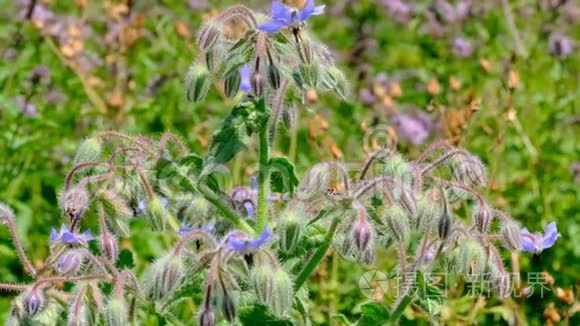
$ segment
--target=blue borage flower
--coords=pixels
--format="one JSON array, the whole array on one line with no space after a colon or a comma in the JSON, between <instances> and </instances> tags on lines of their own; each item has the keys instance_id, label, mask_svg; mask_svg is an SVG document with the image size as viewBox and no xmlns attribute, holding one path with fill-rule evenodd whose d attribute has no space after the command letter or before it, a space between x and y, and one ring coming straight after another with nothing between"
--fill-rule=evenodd
<instances>
[{"instance_id":1,"label":"blue borage flower","mask_svg":"<svg viewBox=\"0 0 580 326\"><path fill-rule=\"evenodd\" d=\"M254 239L249 238L248 236L242 233L238 233L230 235L226 240L226 244L228 248L234 251L243 252L249 251L256 250L270 240L271 236L270 230L266 226L260 236Z\"/></svg>"},{"instance_id":2,"label":"blue borage flower","mask_svg":"<svg viewBox=\"0 0 580 326\"><path fill-rule=\"evenodd\" d=\"M544 234L537 232L533 234L530 233L527 228L522 228L521 233L522 251L538 254L544 250L553 246L557 238L561 236L557 229L556 222L552 222L546 226Z\"/></svg>"},{"instance_id":3,"label":"blue borage flower","mask_svg":"<svg viewBox=\"0 0 580 326\"><path fill-rule=\"evenodd\" d=\"M193 230L197 229L202 230L210 234L214 234L215 232L215 224L214 222L210 222L199 228L193 227L192 227L184 223L182 224L180 228L177 232L181 237L185 236L190 232Z\"/></svg>"},{"instance_id":4,"label":"blue borage flower","mask_svg":"<svg viewBox=\"0 0 580 326\"><path fill-rule=\"evenodd\" d=\"M272 3L272 21L259 25L257 29L264 32L273 33L278 31L282 28L297 25L306 21L309 17L322 14L324 11L325 5L315 6L313 0L308 0L302 10L292 9L275 0Z\"/></svg>"},{"instance_id":5,"label":"blue borage flower","mask_svg":"<svg viewBox=\"0 0 580 326\"><path fill-rule=\"evenodd\" d=\"M251 78L251 73L249 65L245 64L247 65L242 66L239 70L241 77L240 90L244 92L248 93L252 90L250 78Z\"/></svg>"},{"instance_id":6,"label":"blue borage flower","mask_svg":"<svg viewBox=\"0 0 580 326\"><path fill-rule=\"evenodd\" d=\"M78 233L70 232L68 226L62 225L59 232L56 231L56 229L52 228L50 236L50 243L60 242L66 244L79 244L83 245L89 243L87 242L94 239L94 238L90 230L88 230L82 233Z\"/></svg>"}]
</instances>

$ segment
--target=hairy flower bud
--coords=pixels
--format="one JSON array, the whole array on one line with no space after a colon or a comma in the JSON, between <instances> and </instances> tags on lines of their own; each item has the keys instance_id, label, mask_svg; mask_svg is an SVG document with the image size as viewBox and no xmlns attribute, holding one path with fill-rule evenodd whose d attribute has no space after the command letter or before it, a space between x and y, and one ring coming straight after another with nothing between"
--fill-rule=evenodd
<instances>
[{"instance_id":1,"label":"hairy flower bud","mask_svg":"<svg viewBox=\"0 0 580 326\"><path fill-rule=\"evenodd\" d=\"M167 294L171 292L179 283L184 275L185 271L182 259L178 256L175 256L171 254L167 254L153 263L148 274L145 281L146 285L145 291L149 298L156 300L162 299Z\"/></svg>"},{"instance_id":2,"label":"hairy flower bud","mask_svg":"<svg viewBox=\"0 0 580 326\"><path fill-rule=\"evenodd\" d=\"M232 98L239 92L241 83L241 76L240 71L236 70L231 72L225 77L224 84L224 91L227 97Z\"/></svg>"},{"instance_id":3,"label":"hairy flower bud","mask_svg":"<svg viewBox=\"0 0 580 326\"><path fill-rule=\"evenodd\" d=\"M521 235L520 230L520 225L516 222L510 219L504 221L502 228L502 234L506 247L513 251L518 251L522 249Z\"/></svg>"},{"instance_id":4,"label":"hairy flower bud","mask_svg":"<svg viewBox=\"0 0 580 326\"><path fill-rule=\"evenodd\" d=\"M222 301L222 311L225 318L228 322L233 323L235 320L237 315L236 312L236 307L234 302L231 296L227 294L223 296Z\"/></svg>"},{"instance_id":5,"label":"hairy flower bud","mask_svg":"<svg viewBox=\"0 0 580 326\"><path fill-rule=\"evenodd\" d=\"M477 156L471 155L467 156L461 155L454 158L451 162L451 168L452 172L456 179L465 184L479 186L485 186L487 182L486 170L485 167L481 161Z\"/></svg>"},{"instance_id":6,"label":"hairy flower bud","mask_svg":"<svg viewBox=\"0 0 580 326\"><path fill-rule=\"evenodd\" d=\"M295 105L292 103L288 103L290 104L286 104L286 106L283 111L282 116L282 120L286 129L290 130L294 130L296 126L297 116L297 111Z\"/></svg>"},{"instance_id":7,"label":"hairy flower bud","mask_svg":"<svg viewBox=\"0 0 580 326\"><path fill-rule=\"evenodd\" d=\"M299 242L302 235L303 226L302 225L297 217L297 212L294 210L290 210L284 214L281 219L278 228L278 234L279 238L280 250L284 253L288 254L293 252L296 248Z\"/></svg>"},{"instance_id":8,"label":"hairy flower bud","mask_svg":"<svg viewBox=\"0 0 580 326\"><path fill-rule=\"evenodd\" d=\"M148 202L146 215L149 223L154 230L161 231L165 229L167 218L167 213L165 208L161 200L157 196Z\"/></svg>"},{"instance_id":9,"label":"hairy flower bud","mask_svg":"<svg viewBox=\"0 0 580 326\"><path fill-rule=\"evenodd\" d=\"M393 238L400 242L405 242L408 238L410 231L409 223L408 222L408 218L404 210L398 205L394 204L385 208L384 217L388 230L392 234Z\"/></svg>"},{"instance_id":10,"label":"hairy flower bud","mask_svg":"<svg viewBox=\"0 0 580 326\"><path fill-rule=\"evenodd\" d=\"M273 277L274 271L270 265L265 264L263 265L257 266L254 272L254 289L259 300L266 306L270 305L273 299L274 291L274 282Z\"/></svg>"},{"instance_id":11,"label":"hairy flower bud","mask_svg":"<svg viewBox=\"0 0 580 326\"><path fill-rule=\"evenodd\" d=\"M417 203L417 212L413 220L415 229L419 230L429 222L435 218L441 215L441 211L440 206L436 199L436 195L433 190L419 196Z\"/></svg>"},{"instance_id":12,"label":"hairy flower bud","mask_svg":"<svg viewBox=\"0 0 580 326\"><path fill-rule=\"evenodd\" d=\"M46 296L42 290L35 288L30 288L27 292L23 293L22 298L22 303L24 310L27 315L31 317L42 311L46 306L47 301Z\"/></svg>"},{"instance_id":13,"label":"hairy flower bud","mask_svg":"<svg viewBox=\"0 0 580 326\"><path fill-rule=\"evenodd\" d=\"M439 237L443 240L446 240L449 235L453 222L453 218L451 213L446 210L441 214L441 215L438 222L438 233Z\"/></svg>"},{"instance_id":14,"label":"hairy flower bud","mask_svg":"<svg viewBox=\"0 0 580 326\"><path fill-rule=\"evenodd\" d=\"M346 99L350 92L348 83L346 78L344 74L341 70L334 66L327 68L327 76L330 81L330 88L334 90L342 99Z\"/></svg>"},{"instance_id":15,"label":"hairy flower bud","mask_svg":"<svg viewBox=\"0 0 580 326\"><path fill-rule=\"evenodd\" d=\"M274 64L270 64L268 67L268 82L272 89L278 89L280 86L281 77L279 68Z\"/></svg>"},{"instance_id":16,"label":"hairy flower bud","mask_svg":"<svg viewBox=\"0 0 580 326\"><path fill-rule=\"evenodd\" d=\"M450 256L451 268L453 271L463 275L476 274L483 272L485 261L485 254L481 246L477 241L470 240L463 242L453 250Z\"/></svg>"},{"instance_id":17,"label":"hairy flower bud","mask_svg":"<svg viewBox=\"0 0 580 326\"><path fill-rule=\"evenodd\" d=\"M197 43L202 51L207 51L211 49L215 45L219 38L221 34L217 26L214 22L209 22L202 28L200 34L199 34Z\"/></svg>"},{"instance_id":18,"label":"hairy flower bud","mask_svg":"<svg viewBox=\"0 0 580 326\"><path fill-rule=\"evenodd\" d=\"M12 209L8 206L2 203L0 203L0 224L5 224L10 219L14 219L14 213Z\"/></svg>"},{"instance_id":19,"label":"hairy flower bud","mask_svg":"<svg viewBox=\"0 0 580 326\"><path fill-rule=\"evenodd\" d=\"M215 326L216 324L216 318L215 314L211 308L207 307L202 310L201 311L199 317L199 325L202 326Z\"/></svg>"},{"instance_id":20,"label":"hairy flower bud","mask_svg":"<svg viewBox=\"0 0 580 326\"><path fill-rule=\"evenodd\" d=\"M102 233L100 244L102 252L109 261L114 262L117 260L118 254L118 245L117 240L113 235L106 231Z\"/></svg>"},{"instance_id":21,"label":"hairy flower bud","mask_svg":"<svg viewBox=\"0 0 580 326\"><path fill-rule=\"evenodd\" d=\"M311 43L307 38L302 38L297 44L297 48L300 59L303 64L310 64L312 63L314 58L313 55L313 51Z\"/></svg>"},{"instance_id":22,"label":"hairy flower bud","mask_svg":"<svg viewBox=\"0 0 580 326\"><path fill-rule=\"evenodd\" d=\"M273 311L273 312L279 316L283 316L288 310L292 306L293 302L294 294L293 283L288 274L283 269L279 268L274 272L273 279L273 293L272 300L269 306Z\"/></svg>"},{"instance_id":23,"label":"hairy flower bud","mask_svg":"<svg viewBox=\"0 0 580 326\"><path fill-rule=\"evenodd\" d=\"M65 276L72 276L77 274L81 268L83 263L84 258L84 254L79 250L72 249L74 250L69 250L60 256L55 264L54 268L57 274Z\"/></svg>"},{"instance_id":24,"label":"hairy flower bud","mask_svg":"<svg viewBox=\"0 0 580 326\"><path fill-rule=\"evenodd\" d=\"M189 101L193 102L197 102L202 101L206 97L209 90L211 84L210 79L209 72L206 66L197 63L193 63L190 67L185 79L186 89L186 94Z\"/></svg>"},{"instance_id":25,"label":"hairy flower bud","mask_svg":"<svg viewBox=\"0 0 580 326\"><path fill-rule=\"evenodd\" d=\"M257 70L253 72L250 80L251 86L255 96L258 97L262 97L264 94L264 87L265 87L264 83L264 79L261 73Z\"/></svg>"},{"instance_id":26,"label":"hairy flower bud","mask_svg":"<svg viewBox=\"0 0 580 326\"><path fill-rule=\"evenodd\" d=\"M77 165L81 163L87 162L98 161L102 153L102 147L101 143L99 139L95 137L91 137L85 139L81 144L77 150L76 155L74 161L74 165Z\"/></svg>"},{"instance_id":27,"label":"hairy flower bud","mask_svg":"<svg viewBox=\"0 0 580 326\"><path fill-rule=\"evenodd\" d=\"M69 218L71 222L78 220L83 217L88 208L89 204L89 195L85 188L79 185L71 187L62 194L61 205L64 212Z\"/></svg>"},{"instance_id":28,"label":"hairy flower bud","mask_svg":"<svg viewBox=\"0 0 580 326\"><path fill-rule=\"evenodd\" d=\"M393 178L397 183L397 185L392 192L396 200L400 200L401 192L404 190L410 189L413 181L411 167L401 154L397 153L385 158L385 164L383 172L385 176Z\"/></svg>"},{"instance_id":29,"label":"hairy flower bud","mask_svg":"<svg viewBox=\"0 0 580 326\"><path fill-rule=\"evenodd\" d=\"M315 88L318 84L319 76L319 68L318 64L304 64L300 65L300 74L305 85L311 88Z\"/></svg>"},{"instance_id":30,"label":"hairy flower bud","mask_svg":"<svg viewBox=\"0 0 580 326\"><path fill-rule=\"evenodd\" d=\"M353 233L354 243L357 248L361 253L365 251L369 246L373 239L373 230L372 225L368 222L367 218L359 218L353 226Z\"/></svg>"},{"instance_id":31,"label":"hairy flower bud","mask_svg":"<svg viewBox=\"0 0 580 326\"><path fill-rule=\"evenodd\" d=\"M400 195L399 202L402 208L404 208L408 215L414 221L417 213L417 204L414 196L412 191L407 190L403 189L400 193Z\"/></svg>"},{"instance_id":32,"label":"hairy flower bud","mask_svg":"<svg viewBox=\"0 0 580 326\"><path fill-rule=\"evenodd\" d=\"M474 208L473 215L474 224L480 233L484 233L488 231L489 226L493 219L493 214L490 207L484 203L483 205L479 205Z\"/></svg>"},{"instance_id":33,"label":"hairy flower bud","mask_svg":"<svg viewBox=\"0 0 580 326\"><path fill-rule=\"evenodd\" d=\"M124 326L128 324L128 311L126 301L122 298L112 298L107 304L104 310L104 316L105 324L109 326Z\"/></svg>"}]
</instances>

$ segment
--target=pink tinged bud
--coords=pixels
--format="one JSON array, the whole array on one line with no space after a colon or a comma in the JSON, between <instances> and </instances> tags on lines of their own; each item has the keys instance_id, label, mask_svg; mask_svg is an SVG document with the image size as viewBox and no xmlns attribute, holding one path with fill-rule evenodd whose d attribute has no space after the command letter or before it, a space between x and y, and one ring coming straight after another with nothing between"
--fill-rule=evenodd
<instances>
[{"instance_id":1,"label":"pink tinged bud","mask_svg":"<svg viewBox=\"0 0 580 326\"><path fill-rule=\"evenodd\" d=\"M84 256L82 252L78 250L69 250L60 256L56 263L54 268L57 274L65 276L69 276L76 275L82 266L83 260L84 260Z\"/></svg>"},{"instance_id":2,"label":"pink tinged bud","mask_svg":"<svg viewBox=\"0 0 580 326\"><path fill-rule=\"evenodd\" d=\"M202 326L215 326L216 324L216 318L215 314L211 308L209 307L205 307L201 312L199 316L199 325Z\"/></svg>"},{"instance_id":3,"label":"pink tinged bud","mask_svg":"<svg viewBox=\"0 0 580 326\"><path fill-rule=\"evenodd\" d=\"M387 227L394 239L400 242L405 242L408 238L410 231L409 223L408 218L404 210L398 205L393 205L386 208L384 220L385 219Z\"/></svg>"},{"instance_id":4,"label":"pink tinged bud","mask_svg":"<svg viewBox=\"0 0 580 326\"><path fill-rule=\"evenodd\" d=\"M372 240L373 236L373 229L371 224L367 220L366 216L361 216L358 220L353 227L353 234L354 242L357 248L360 252L364 252L368 248L369 244Z\"/></svg>"},{"instance_id":5,"label":"pink tinged bud","mask_svg":"<svg viewBox=\"0 0 580 326\"><path fill-rule=\"evenodd\" d=\"M74 186L68 190L63 193L61 203L62 208L64 212L69 218L71 222L78 220L83 217L84 214L88 208L89 202L89 195L84 187L78 186Z\"/></svg>"},{"instance_id":6,"label":"pink tinged bud","mask_svg":"<svg viewBox=\"0 0 580 326\"><path fill-rule=\"evenodd\" d=\"M229 294L225 293L223 298L222 299L222 311L225 318L228 322L232 323L235 321L236 317L236 307L234 302L232 298Z\"/></svg>"},{"instance_id":7,"label":"pink tinged bud","mask_svg":"<svg viewBox=\"0 0 580 326\"><path fill-rule=\"evenodd\" d=\"M486 171L485 167L479 158L473 155L466 156L462 155L455 160L455 163L452 167L452 171L456 178L461 182L465 184L479 186L485 186L487 182L487 178Z\"/></svg>"},{"instance_id":8,"label":"pink tinged bud","mask_svg":"<svg viewBox=\"0 0 580 326\"><path fill-rule=\"evenodd\" d=\"M33 288L23 294L22 298L23 308L27 315L31 317L42 311L46 305L46 299L45 295L42 290Z\"/></svg>"},{"instance_id":9,"label":"pink tinged bud","mask_svg":"<svg viewBox=\"0 0 580 326\"><path fill-rule=\"evenodd\" d=\"M504 299L509 297L512 291L511 286L510 276L509 274L504 272L505 273L500 273L497 277L495 281L497 294L500 299Z\"/></svg>"},{"instance_id":10,"label":"pink tinged bud","mask_svg":"<svg viewBox=\"0 0 580 326\"><path fill-rule=\"evenodd\" d=\"M219 30L214 23L211 22L204 26L199 35L198 40L198 44L202 51L206 51L210 50L214 46L218 40L221 34Z\"/></svg>"},{"instance_id":11,"label":"pink tinged bud","mask_svg":"<svg viewBox=\"0 0 580 326\"><path fill-rule=\"evenodd\" d=\"M101 239L101 249L103 253L109 261L114 262L117 260L118 256L118 246L116 238L111 234L108 232L103 232Z\"/></svg>"},{"instance_id":12,"label":"pink tinged bud","mask_svg":"<svg viewBox=\"0 0 580 326\"><path fill-rule=\"evenodd\" d=\"M474 209L473 216L474 223L480 233L486 233L493 218L493 215L491 209L487 204L482 204L484 205L479 205Z\"/></svg>"},{"instance_id":13,"label":"pink tinged bud","mask_svg":"<svg viewBox=\"0 0 580 326\"><path fill-rule=\"evenodd\" d=\"M255 96L258 97L262 97L264 94L264 79L262 75L259 71L255 70L253 73L250 80L251 86Z\"/></svg>"},{"instance_id":14,"label":"pink tinged bud","mask_svg":"<svg viewBox=\"0 0 580 326\"><path fill-rule=\"evenodd\" d=\"M518 223L510 219L504 221L504 224L502 228L502 234L504 241L505 246L509 249L513 251L520 251L522 248L522 244L520 231L520 227Z\"/></svg>"}]
</instances>

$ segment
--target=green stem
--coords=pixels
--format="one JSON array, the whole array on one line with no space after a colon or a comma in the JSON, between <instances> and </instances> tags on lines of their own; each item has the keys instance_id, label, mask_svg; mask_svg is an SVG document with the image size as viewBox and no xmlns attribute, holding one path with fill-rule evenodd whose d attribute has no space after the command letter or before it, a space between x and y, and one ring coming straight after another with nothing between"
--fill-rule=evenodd
<instances>
[{"instance_id":1,"label":"green stem","mask_svg":"<svg viewBox=\"0 0 580 326\"><path fill-rule=\"evenodd\" d=\"M267 223L268 217L268 202L270 183L270 175L269 166L270 160L269 135L268 128L263 128L259 134L259 156L258 195L257 222L256 232L262 232Z\"/></svg>"},{"instance_id":2,"label":"green stem","mask_svg":"<svg viewBox=\"0 0 580 326\"><path fill-rule=\"evenodd\" d=\"M219 210L221 211L223 215L235 224L237 228L249 234L256 234L253 228L243 220L228 206L206 185L201 183L197 186L197 190L211 203Z\"/></svg>"},{"instance_id":3,"label":"green stem","mask_svg":"<svg viewBox=\"0 0 580 326\"><path fill-rule=\"evenodd\" d=\"M294 288L295 288L295 291L298 291L325 255L327 251L331 244L334 235L340 222L340 218L333 218L330 228L327 233L324 241L317 250L297 277Z\"/></svg>"}]
</instances>

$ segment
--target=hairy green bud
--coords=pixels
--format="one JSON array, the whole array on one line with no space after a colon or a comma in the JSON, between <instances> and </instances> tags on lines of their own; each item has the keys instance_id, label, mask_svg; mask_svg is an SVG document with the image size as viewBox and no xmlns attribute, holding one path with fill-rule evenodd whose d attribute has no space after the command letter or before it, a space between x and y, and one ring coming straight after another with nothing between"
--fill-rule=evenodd
<instances>
[{"instance_id":1,"label":"hairy green bud","mask_svg":"<svg viewBox=\"0 0 580 326\"><path fill-rule=\"evenodd\" d=\"M510 219L504 221L502 228L502 234L506 247L513 251L518 251L522 249L521 237L520 232L520 225L516 222Z\"/></svg>"},{"instance_id":2,"label":"hairy green bud","mask_svg":"<svg viewBox=\"0 0 580 326\"><path fill-rule=\"evenodd\" d=\"M270 64L268 67L268 80L269 84L272 88L273 89L278 89L280 86L281 79L280 72L279 68L274 64Z\"/></svg>"},{"instance_id":3,"label":"hairy green bud","mask_svg":"<svg viewBox=\"0 0 580 326\"><path fill-rule=\"evenodd\" d=\"M148 202L146 215L149 223L154 230L161 231L165 229L167 218L167 212L159 198L155 197Z\"/></svg>"},{"instance_id":4,"label":"hairy green bud","mask_svg":"<svg viewBox=\"0 0 580 326\"><path fill-rule=\"evenodd\" d=\"M410 164L405 160L401 154L396 153L385 158L384 173L385 176L393 178L397 183L397 185L392 192L396 200L400 200L401 192L411 188L413 180L412 176L412 172Z\"/></svg>"},{"instance_id":5,"label":"hairy green bud","mask_svg":"<svg viewBox=\"0 0 580 326\"><path fill-rule=\"evenodd\" d=\"M280 243L280 250L284 253L288 254L293 252L296 248L299 242L302 235L303 227L298 218L295 210L290 210L285 213L281 219L278 227Z\"/></svg>"},{"instance_id":6,"label":"hairy green bud","mask_svg":"<svg viewBox=\"0 0 580 326\"><path fill-rule=\"evenodd\" d=\"M167 254L154 262L150 269L145 281L146 287L145 289L147 296L153 300L159 300L172 291L173 291L182 279L185 273L185 269L182 260L179 256L175 256L171 254Z\"/></svg>"},{"instance_id":7,"label":"hairy green bud","mask_svg":"<svg viewBox=\"0 0 580 326\"><path fill-rule=\"evenodd\" d=\"M317 86L319 79L319 68L318 64L314 63L310 64L304 64L300 65L300 74L305 85L309 87L314 88Z\"/></svg>"},{"instance_id":8,"label":"hairy green bud","mask_svg":"<svg viewBox=\"0 0 580 326\"><path fill-rule=\"evenodd\" d=\"M235 70L230 73L225 77L224 84L224 91L227 97L232 98L238 93L240 88L241 82L241 75L239 71Z\"/></svg>"},{"instance_id":9,"label":"hairy green bud","mask_svg":"<svg viewBox=\"0 0 580 326\"><path fill-rule=\"evenodd\" d=\"M288 274L283 269L279 268L274 272L273 279L273 295L271 304L269 305L272 309L275 314L279 316L283 316L291 307L293 303L294 294L293 283Z\"/></svg>"},{"instance_id":10,"label":"hairy green bud","mask_svg":"<svg viewBox=\"0 0 580 326\"><path fill-rule=\"evenodd\" d=\"M105 324L109 326L124 326L128 324L128 312L127 305L124 299L120 298L112 298L107 304L104 310L104 316Z\"/></svg>"},{"instance_id":11,"label":"hairy green bud","mask_svg":"<svg viewBox=\"0 0 580 326\"><path fill-rule=\"evenodd\" d=\"M81 163L88 162L97 161L100 159L102 152L102 145L99 139L95 137L89 137L82 142L77 150L74 161L74 165L77 165Z\"/></svg>"},{"instance_id":12,"label":"hairy green bud","mask_svg":"<svg viewBox=\"0 0 580 326\"><path fill-rule=\"evenodd\" d=\"M408 239L410 232L409 222L407 215L403 209L398 205L394 204L389 206L385 208L384 215L384 219L386 222L387 227L393 238L400 242L404 242Z\"/></svg>"},{"instance_id":13,"label":"hairy green bud","mask_svg":"<svg viewBox=\"0 0 580 326\"><path fill-rule=\"evenodd\" d=\"M206 66L195 63L190 66L190 67L185 79L187 99L192 102L197 102L202 101L206 97L210 87L211 82L209 72Z\"/></svg>"},{"instance_id":14,"label":"hairy green bud","mask_svg":"<svg viewBox=\"0 0 580 326\"><path fill-rule=\"evenodd\" d=\"M254 272L254 289L258 298L264 305L268 306L272 303L274 292L274 282L273 277L274 271L270 265L265 264L263 265L257 266Z\"/></svg>"}]
</instances>

